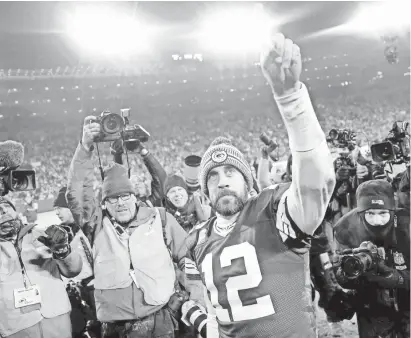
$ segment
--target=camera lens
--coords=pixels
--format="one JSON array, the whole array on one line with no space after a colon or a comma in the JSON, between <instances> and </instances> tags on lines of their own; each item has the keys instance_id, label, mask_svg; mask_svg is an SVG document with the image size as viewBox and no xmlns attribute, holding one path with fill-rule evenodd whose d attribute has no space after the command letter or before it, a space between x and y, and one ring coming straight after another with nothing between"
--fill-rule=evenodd
<instances>
[{"instance_id":1,"label":"camera lens","mask_svg":"<svg viewBox=\"0 0 411 338\"><path fill-rule=\"evenodd\" d=\"M335 129L331 129L329 133L329 138L333 140L337 139L338 135L338 131Z\"/></svg>"},{"instance_id":2,"label":"camera lens","mask_svg":"<svg viewBox=\"0 0 411 338\"><path fill-rule=\"evenodd\" d=\"M344 257L341 266L342 269L348 278L354 278L359 276L363 271L363 265L361 261L361 260L354 256L353 256Z\"/></svg>"},{"instance_id":3,"label":"camera lens","mask_svg":"<svg viewBox=\"0 0 411 338\"><path fill-rule=\"evenodd\" d=\"M109 114L105 116L102 119L101 123L103 131L108 134L114 134L119 132L123 129L124 125L124 121L123 121L122 117L116 114Z\"/></svg>"},{"instance_id":4,"label":"camera lens","mask_svg":"<svg viewBox=\"0 0 411 338\"><path fill-rule=\"evenodd\" d=\"M12 190L17 191L23 191L27 189L29 185L29 181L27 176L21 176L17 177L13 177L12 182Z\"/></svg>"}]
</instances>

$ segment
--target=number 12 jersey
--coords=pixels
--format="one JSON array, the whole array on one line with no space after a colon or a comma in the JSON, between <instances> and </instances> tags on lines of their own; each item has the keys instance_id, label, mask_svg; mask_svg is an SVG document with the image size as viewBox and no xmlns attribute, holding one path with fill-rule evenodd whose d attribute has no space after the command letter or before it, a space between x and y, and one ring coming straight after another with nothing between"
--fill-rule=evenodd
<instances>
[{"instance_id":1,"label":"number 12 jersey","mask_svg":"<svg viewBox=\"0 0 411 338\"><path fill-rule=\"evenodd\" d=\"M300 240L298 234L302 234L290 218L286 206L286 198L281 198L289 185L281 185L271 189L266 189L259 195L249 200L241 212L233 229L225 238L214 232L215 217L211 219L189 236L188 241L189 248L187 260L194 263L207 290L208 297L215 311L218 323L220 337L251 338L307 338L316 337L315 321L311 298L311 292L308 255L309 246L307 242Z\"/></svg>"}]
</instances>

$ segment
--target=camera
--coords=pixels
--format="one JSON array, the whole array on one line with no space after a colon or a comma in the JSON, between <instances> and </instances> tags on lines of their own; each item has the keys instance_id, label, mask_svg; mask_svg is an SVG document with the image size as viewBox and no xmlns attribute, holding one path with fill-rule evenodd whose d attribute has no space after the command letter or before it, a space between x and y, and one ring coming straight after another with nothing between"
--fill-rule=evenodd
<instances>
[{"instance_id":1,"label":"camera","mask_svg":"<svg viewBox=\"0 0 411 338\"><path fill-rule=\"evenodd\" d=\"M2 195L6 195L10 191L25 191L36 190L35 170L6 170L0 174L0 191Z\"/></svg>"},{"instance_id":2,"label":"camera","mask_svg":"<svg viewBox=\"0 0 411 338\"><path fill-rule=\"evenodd\" d=\"M326 137L327 142L332 143L332 145L338 148L347 148L351 151L355 148L356 144L356 134L354 131L347 129L331 129L327 138Z\"/></svg>"},{"instance_id":3,"label":"camera","mask_svg":"<svg viewBox=\"0 0 411 338\"><path fill-rule=\"evenodd\" d=\"M343 250L340 254L333 256L333 263L334 267L341 267L341 270L345 275L348 279L355 279L359 277L368 271L374 271L380 261L385 259L385 252L383 247L379 248L371 242L363 242L358 248Z\"/></svg>"},{"instance_id":4,"label":"camera","mask_svg":"<svg viewBox=\"0 0 411 338\"><path fill-rule=\"evenodd\" d=\"M112 142L122 138L128 150L132 150L136 148L139 142L148 142L150 135L141 125L129 125L130 109L121 109L120 114L107 111L102 112L95 122L99 123L101 127L101 131L99 136L94 141L98 143L103 142Z\"/></svg>"},{"instance_id":5,"label":"camera","mask_svg":"<svg viewBox=\"0 0 411 338\"><path fill-rule=\"evenodd\" d=\"M409 122L396 121L393 126L384 142L374 144L370 146L372 158L375 162L391 162L392 164L396 164L409 163L410 159L409 152Z\"/></svg>"},{"instance_id":6,"label":"camera","mask_svg":"<svg viewBox=\"0 0 411 338\"><path fill-rule=\"evenodd\" d=\"M267 152L272 160L274 161L278 161L278 158L274 156L271 154L274 150L278 148L278 144L273 140L269 138L267 134L263 132L260 136L260 140L267 146Z\"/></svg>"}]
</instances>

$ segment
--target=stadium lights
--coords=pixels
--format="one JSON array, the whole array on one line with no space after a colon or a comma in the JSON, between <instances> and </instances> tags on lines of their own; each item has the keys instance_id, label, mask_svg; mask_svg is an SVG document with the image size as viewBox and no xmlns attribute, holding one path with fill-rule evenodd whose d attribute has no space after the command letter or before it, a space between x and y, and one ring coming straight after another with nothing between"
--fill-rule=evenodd
<instances>
[{"instance_id":1,"label":"stadium lights","mask_svg":"<svg viewBox=\"0 0 411 338\"><path fill-rule=\"evenodd\" d=\"M383 2L363 3L357 13L345 26L346 29L367 34L374 32L378 34L400 30L407 26L409 27L410 23L410 19L411 5L409 1L381 1Z\"/></svg>"},{"instance_id":2,"label":"stadium lights","mask_svg":"<svg viewBox=\"0 0 411 338\"><path fill-rule=\"evenodd\" d=\"M232 8L209 14L205 19L201 25L199 33L199 39L202 46L208 50L217 54L231 54L253 52L260 51L263 44L267 42L274 27L274 18L270 17L261 7L257 6L252 9L248 7L244 8Z\"/></svg>"},{"instance_id":3,"label":"stadium lights","mask_svg":"<svg viewBox=\"0 0 411 338\"><path fill-rule=\"evenodd\" d=\"M90 54L100 56L121 56L126 57L138 53L142 53L148 51L149 41L153 31L149 26L130 16L112 9L99 6L91 6L78 8L73 15L69 16L66 30L69 37L73 39L77 45Z\"/></svg>"}]
</instances>

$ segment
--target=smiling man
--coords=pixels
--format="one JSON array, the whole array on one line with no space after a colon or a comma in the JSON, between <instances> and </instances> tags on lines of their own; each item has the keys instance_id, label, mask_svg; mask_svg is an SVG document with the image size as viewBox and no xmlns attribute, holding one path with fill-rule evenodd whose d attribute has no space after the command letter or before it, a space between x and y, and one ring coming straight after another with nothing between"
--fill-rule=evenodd
<instances>
[{"instance_id":1,"label":"smiling man","mask_svg":"<svg viewBox=\"0 0 411 338\"><path fill-rule=\"evenodd\" d=\"M322 221L335 184L335 177L331 157L324 134L318 122L306 88L299 80L301 69L300 48L280 33L273 37L270 45L262 54L261 63L263 72L273 91L274 96L288 133L291 152L293 156L293 182L269 187L256 196L247 197L253 186L252 171L243 153L226 138L220 137L214 140L203 156L200 168L200 182L203 193L209 197L216 215L196 229L187 239L188 253L186 263L186 273L191 282L201 280L207 291L206 297L191 294L191 299L183 305L183 319L185 323L193 325L203 337L238 338L316 338L315 322L311 298L309 263L309 239ZM207 308L208 322L204 321L204 297Z\"/></svg>"}]
</instances>

